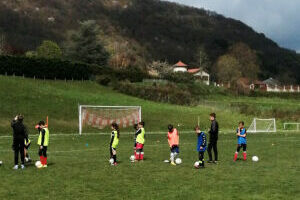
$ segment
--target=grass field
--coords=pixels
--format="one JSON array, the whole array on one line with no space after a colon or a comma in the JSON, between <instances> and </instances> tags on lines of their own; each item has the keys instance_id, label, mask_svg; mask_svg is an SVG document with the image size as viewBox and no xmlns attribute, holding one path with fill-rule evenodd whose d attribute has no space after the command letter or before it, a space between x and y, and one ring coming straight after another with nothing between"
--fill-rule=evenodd
<instances>
[{"instance_id":1,"label":"grass field","mask_svg":"<svg viewBox=\"0 0 300 200\"><path fill-rule=\"evenodd\" d=\"M132 153L133 142L132 135L121 135L118 151L119 166L111 167L108 162L108 151L109 135L88 135L84 136L72 135L60 135L52 136L49 151L49 165L47 169L36 169L34 164L27 166L26 170L12 171L13 152L10 150L11 138L1 136L0 143L0 157L4 163L0 168L0 199L128 199L254 199L299 199L300 185L299 173L300 153L300 135L296 133L254 134L248 136L248 157L256 155L260 158L259 162L252 162L250 158L246 162L239 160L235 164L232 160L236 141L234 134L221 134L219 140L220 164L206 164L206 168L197 170L193 168L193 164L197 159L197 154L195 150L196 140L194 133L181 134L180 155L184 163L176 167L163 163L163 159L168 159L169 151L165 135L159 134L148 134L145 149L145 161L137 163L131 163L128 158ZM32 158L38 159L37 148L34 144L30 151Z\"/></svg>"},{"instance_id":2,"label":"grass field","mask_svg":"<svg viewBox=\"0 0 300 200\"><path fill-rule=\"evenodd\" d=\"M281 113L287 112L288 118L283 117L277 119L277 125L280 130L285 120L299 121L299 115L300 106L299 99L234 97L230 96L213 96L194 107L172 105L148 101L118 93L110 88L101 86L91 81L81 82L47 81L0 76L0 158L4 163L0 168L0 199L143 199L277 199L300 199L299 148L300 132L284 132L280 131L275 134L254 134L248 136L248 149L249 157L256 155L261 159L256 164L250 160L245 161L232 162L236 141L234 133L238 121L244 120L247 128L254 117L272 117L273 108L277 109L275 114L280 117ZM132 153L133 141L132 136L122 130L118 154L119 165L115 167L109 166L108 157L109 132L105 130L95 130L96 134L78 135L78 104L111 105L141 105L143 119L146 123L147 139L145 150L145 161L138 163L129 163L129 157ZM11 149L12 140L11 135L10 120L18 113L24 114L26 123L33 143L30 152L33 159L37 161L36 132L33 127L40 120L48 116L51 135L49 153L49 168L40 170L36 169L33 164L28 166L25 171L13 171L13 153ZM193 168L193 163L198 159L195 151L196 137L191 131L200 116L200 125L206 133L209 126L208 114L212 112L216 112L221 131L219 140L220 164L207 164L205 169L197 170ZM162 162L169 157L169 149L165 137L166 128L169 123L182 125L177 127L181 133L180 156L183 160L183 165L174 167ZM247 110L243 113L238 106L247 106ZM246 114L254 109L254 113ZM103 135L98 132L104 132L108 133Z\"/></svg>"}]
</instances>

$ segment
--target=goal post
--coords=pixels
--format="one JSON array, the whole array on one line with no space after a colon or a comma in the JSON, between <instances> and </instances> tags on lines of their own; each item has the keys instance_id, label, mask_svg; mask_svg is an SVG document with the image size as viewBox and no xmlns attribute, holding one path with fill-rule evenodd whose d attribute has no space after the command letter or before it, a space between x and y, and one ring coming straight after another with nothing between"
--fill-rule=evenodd
<instances>
[{"instance_id":1,"label":"goal post","mask_svg":"<svg viewBox=\"0 0 300 200\"><path fill-rule=\"evenodd\" d=\"M299 131L300 129L300 123L292 122L285 122L284 125L284 130Z\"/></svg>"},{"instance_id":2,"label":"goal post","mask_svg":"<svg viewBox=\"0 0 300 200\"><path fill-rule=\"evenodd\" d=\"M275 118L267 119L254 118L252 122L247 131L249 133L269 132L276 132L276 122Z\"/></svg>"},{"instance_id":3,"label":"goal post","mask_svg":"<svg viewBox=\"0 0 300 200\"><path fill-rule=\"evenodd\" d=\"M140 122L142 113L141 110L141 106L109 106L87 105L78 105L79 119L79 132L80 136L83 132L89 132L94 131L97 129L104 129L110 126L111 123L116 122L120 128L125 128L133 126L136 123Z\"/></svg>"}]
</instances>

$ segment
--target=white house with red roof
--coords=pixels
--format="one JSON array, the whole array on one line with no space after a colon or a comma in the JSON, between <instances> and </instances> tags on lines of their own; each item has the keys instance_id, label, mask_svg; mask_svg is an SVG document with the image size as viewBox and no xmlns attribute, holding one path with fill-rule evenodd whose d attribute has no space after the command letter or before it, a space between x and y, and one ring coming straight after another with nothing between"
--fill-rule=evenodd
<instances>
[{"instance_id":1,"label":"white house with red roof","mask_svg":"<svg viewBox=\"0 0 300 200\"><path fill-rule=\"evenodd\" d=\"M198 81L202 81L204 84L209 85L210 83L210 75L206 72L204 71L200 68L193 68L189 69L187 64L186 64L181 61L179 61L174 65L173 72L186 72L194 75Z\"/></svg>"}]
</instances>

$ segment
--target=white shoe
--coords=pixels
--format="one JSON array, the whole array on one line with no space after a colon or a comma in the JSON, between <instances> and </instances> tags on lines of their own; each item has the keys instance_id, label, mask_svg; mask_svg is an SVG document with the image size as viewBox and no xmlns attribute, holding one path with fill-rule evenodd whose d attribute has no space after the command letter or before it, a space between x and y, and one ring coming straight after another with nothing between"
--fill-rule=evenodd
<instances>
[{"instance_id":1,"label":"white shoe","mask_svg":"<svg viewBox=\"0 0 300 200\"><path fill-rule=\"evenodd\" d=\"M28 162L29 160L26 156L25 158L25 162Z\"/></svg>"},{"instance_id":2,"label":"white shoe","mask_svg":"<svg viewBox=\"0 0 300 200\"><path fill-rule=\"evenodd\" d=\"M18 168L18 165L16 165L12 168L15 170L19 169Z\"/></svg>"},{"instance_id":3,"label":"white shoe","mask_svg":"<svg viewBox=\"0 0 300 200\"><path fill-rule=\"evenodd\" d=\"M25 169L25 166L23 165L21 165L21 169Z\"/></svg>"}]
</instances>

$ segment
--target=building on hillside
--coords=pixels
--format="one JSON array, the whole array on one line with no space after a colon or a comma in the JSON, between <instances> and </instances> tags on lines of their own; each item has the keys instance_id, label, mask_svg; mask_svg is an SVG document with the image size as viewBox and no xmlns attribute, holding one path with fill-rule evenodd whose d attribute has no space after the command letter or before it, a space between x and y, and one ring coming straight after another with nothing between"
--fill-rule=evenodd
<instances>
[{"instance_id":1,"label":"building on hillside","mask_svg":"<svg viewBox=\"0 0 300 200\"><path fill-rule=\"evenodd\" d=\"M181 61L178 62L174 65L173 72L187 72L188 66L189 65L187 65Z\"/></svg>"},{"instance_id":2,"label":"building on hillside","mask_svg":"<svg viewBox=\"0 0 300 200\"><path fill-rule=\"evenodd\" d=\"M197 81L202 81L204 84L209 85L210 85L210 75L206 72L204 71L200 68L195 68L189 69L187 64L186 64L181 61L179 61L174 65L173 72L186 72L194 75L195 76Z\"/></svg>"},{"instance_id":3,"label":"building on hillside","mask_svg":"<svg viewBox=\"0 0 300 200\"><path fill-rule=\"evenodd\" d=\"M261 81L257 80L251 81L247 78L243 77L241 78L237 81L238 85L239 85L244 88L246 89L255 90L266 91L267 87L266 88L266 84Z\"/></svg>"},{"instance_id":4,"label":"building on hillside","mask_svg":"<svg viewBox=\"0 0 300 200\"><path fill-rule=\"evenodd\" d=\"M188 69L188 73L189 73L193 74L197 81L200 81L207 85L210 85L210 75L206 72L204 71L200 68L195 68L193 69Z\"/></svg>"}]
</instances>

